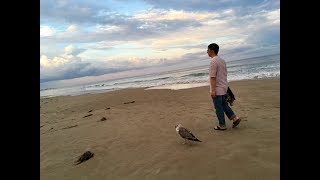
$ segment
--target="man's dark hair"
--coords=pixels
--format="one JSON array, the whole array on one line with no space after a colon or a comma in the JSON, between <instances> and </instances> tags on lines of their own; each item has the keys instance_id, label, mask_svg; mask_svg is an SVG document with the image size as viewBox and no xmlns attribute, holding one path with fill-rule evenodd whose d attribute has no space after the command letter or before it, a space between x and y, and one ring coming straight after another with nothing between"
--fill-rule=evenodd
<instances>
[{"instance_id":1,"label":"man's dark hair","mask_svg":"<svg viewBox=\"0 0 320 180\"><path fill-rule=\"evenodd\" d=\"M215 43L211 43L208 47L208 49L212 50L216 53L214 54L218 54L219 50L219 46Z\"/></svg>"}]
</instances>

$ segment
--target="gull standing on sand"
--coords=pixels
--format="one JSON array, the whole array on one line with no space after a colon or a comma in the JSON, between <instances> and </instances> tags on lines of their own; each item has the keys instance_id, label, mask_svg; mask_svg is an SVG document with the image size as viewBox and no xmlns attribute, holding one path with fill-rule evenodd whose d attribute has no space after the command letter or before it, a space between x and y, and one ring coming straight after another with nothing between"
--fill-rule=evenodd
<instances>
[{"instance_id":1,"label":"gull standing on sand","mask_svg":"<svg viewBox=\"0 0 320 180\"><path fill-rule=\"evenodd\" d=\"M181 124L179 124L175 126L176 132L185 140L193 141L202 142L194 136L191 131L181 126Z\"/></svg>"}]
</instances>

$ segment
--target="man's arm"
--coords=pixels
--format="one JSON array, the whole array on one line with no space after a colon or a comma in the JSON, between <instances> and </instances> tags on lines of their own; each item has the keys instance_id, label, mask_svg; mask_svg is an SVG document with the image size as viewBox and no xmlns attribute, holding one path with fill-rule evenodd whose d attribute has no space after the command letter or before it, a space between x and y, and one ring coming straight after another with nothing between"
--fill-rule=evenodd
<instances>
[{"instance_id":1,"label":"man's arm","mask_svg":"<svg viewBox=\"0 0 320 180\"><path fill-rule=\"evenodd\" d=\"M216 77L211 77L210 80L211 88L210 92L211 90L211 96L214 97L216 96L215 92L216 86Z\"/></svg>"},{"instance_id":2,"label":"man's arm","mask_svg":"<svg viewBox=\"0 0 320 180\"><path fill-rule=\"evenodd\" d=\"M210 80L211 89L210 90L212 98L214 98L216 95L215 88L216 90L216 83L217 67L217 62L215 61L211 61L210 66L209 72Z\"/></svg>"}]
</instances>

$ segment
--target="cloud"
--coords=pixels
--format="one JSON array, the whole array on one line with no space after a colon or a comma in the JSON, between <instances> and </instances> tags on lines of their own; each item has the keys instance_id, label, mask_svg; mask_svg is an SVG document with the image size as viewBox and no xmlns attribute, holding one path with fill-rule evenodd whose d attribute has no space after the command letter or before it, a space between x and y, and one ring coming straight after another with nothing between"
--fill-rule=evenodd
<instances>
[{"instance_id":1,"label":"cloud","mask_svg":"<svg viewBox=\"0 0 320 180\"><path fill-rule=\"evenodd\" d=\"M172 9L168 10L156 9L151 9L153 10L144 11L137 14L130 19L134 19L142 21L149 21L153 22L166 21L181 21L188 20L203 21L220 15L214 13L202 12L203 13L197 12L189 12L181 10L177 11Z\"/></svg>"},{"instance_id":2,"label":"cloud","mask_svg":"<svg viewBox=\"0 0 320 180\"><path fill-rule=\"evenodd\" d=\"M77 29L76 25L70 25L67 29L67 31L72 32L76 32L77 30Z\"/></svg>"},{"instance_id":3,"label":"cloud","mask_svg":"<svg viewBox=\"0 0 320 180\"><path fill-rule=\"evenodd\" d=\"M95 63L85 62L79 61L81 62L70 61L61 57L56 57L52 59L48 59L44 54L41 58L40 81L41 83L51 81L61 80L66 79L70 79L89 76L96 76L104 74L117 72L127 70L131 68L112 67L108 67L108 63Z\"/></svg>"},{"instance_id":4,"label":"cloud","mask_svg":"<svg viewBox=\"0 0 320 180\"><path fill-rule=\"evenodd\" d=\"M71 54L73 49L73 47L74 46L70 45L68 46L67 46L64 48L66 53L69 54Z\"/></svg>"},{"instance_id":5,"label":"cloud","mask_svg":"<svg viewBox=\"0 0 320 180\"><path fill-rule=\"evenodd\" d=\"M67 0L69 1L63 0L41 0L40 3L40 15L42 19L45 19L57 22L66 23L88 23L93 21L96 22L95 13L101 10L103 10L107 8L105 7L100 7L98 3L96 5L94 2L90 1L85 1Z\"/></svg>"},{"instance_id":6,"label":"cloud","mask_svg":"<svg viewBox=\"0 0 320 180\"><path fill-rule=\"evenodd\" d=\"M40 68L47 68L58 67L67 63L68 61L69 60L60 57L56 57L52 59L52 60L47 57L48 56L42 55L40 59Z\"/></svg>"},{"instance_id":7,"label":"cloud","mask_svg":"<svg viewBox=\"0 0 320 180\"><path fill-rule=\"evenodd\" d=\"M92 61L94 62L86 61L82 61L78 55L86 50L85 49L77 48L71 45L69 45L64 48L64 53L59 56L54 57L50 58L45 55L41 55L40 60L40 82L44 83L44 82L76 78L90 76L97 76L105 74L126 71L134 69L141 69L139 68L150 66L164 62L163 59L147 59L135 57L131 57L127 59L118 59L115 61L106 61L100 62Z\"/></svg>"},{"instance_id":8,"label":"cloud","mask_svg":"<svg viewBox=\"0 0 320 180\"><path fill-rule=\"evenodd\" d=\"M279 25L280 23L280 9L275 9L277 10L270 11L265 14L265 16L272 24Z\"/></svg>"},{"instance_id":9,"label":"cloud","mask_svg":"<svg viewBox=\"0 0 320 180\"><path fill-rule=\"evenodd\" d=\"M70 45L68 46L67 46L64 48L66 56L67 55L71 55L76 56L81 53L85 51L87 49L79 48L75 48L74 46Z\"/></svg>"},{"instance_id":10,"label":"cloud","mask_svg":"<svg viewBox=\"0 0 320 180\"><path fill-rule=\"evenodd\" d=\"M77 77L82 70L83 69L89 64L81 62L81 58L77 57L80 53L85 51L85 49L80 48L76 48L71 45L69 45L64 48L64 53L59 56L54 56L56 57L50 58L45 55L41 55L40 60L40 81L42 82L52 80L57 80L63 78L72 78ZM71 76L70 72L71 73L75 74ZM77 70L78 72L75 71Z\"/></svg>"},{"instance_id":11,"label":"cloud","mask_svg":"<svg viewBox=\"0 0 320 180\"><path fill-rule=\"evenodd\" d=\"M94 26L95 30L88 32L80 29L75 33L69 33L69 31L57 33L54 38L52 37L42 37L42 43L46 44L69 43L88 43L108 41L133 41L160 37L168 33L189 27L198 27L203 25L196 19L191 16L200 16L198 19L204 19L201 16L208 16L212 14L197 14L187 13L183 12L182 14L186 14L191 17L181 18L177 18L174 20L166 18L159 19L156 21L149 19L144 19L140 17L141 13L138 17L133 17L125 19L121 16L120 20L118 18L119 16L113 18L108 16L110 22L103 24L98 24ZM161 10L168 14L173 12L165 12L167 10Z\"/></svg>"},{"instance_id":12,"label":"cloud","mask_svg":"<svg viewBox=\"0 0 320 180\"><path fill-rule=\"evenodd\" d=\"M143 0L144 2L153 6L153 8L158 9L171 9L180 10L195 11L193 10L202 11L214 11L222 9L226 9L230 8L239 9L239 13L247 13L247 11L264 8L265 9L273 8L277 8L281 5L280 4L279 0L268 0L270 1L262 0L216 0L212 1L208 0L184 0L183 2L179 1L164 0L158 1L160 0Z\"/></svg>"},{"instance_id":13,"label":"cloud","mask_svg":"<svg viewBox=\"0 0 320 180\"><path fill-rule=\"evenodd\" d=\"M275 24L279 18L277 15L278 9L274 11L260 11L238 17L234 9L224 9L213 13L205 12L193 12L159 9L154 9L148 12L141 12L129 18L120 20L114 19L113 24L95 25L96 31L88 32L83 31L81 32L69 34L65 33L58 33L55 38L49 37L43 37L41 42L45 44L68 43L101 43L106 42L110 44L114 41L126 43L136 41L141 41L155 39L151 44L156 44L161 41L173 41L172 39L173 33L175 39L194 39L193 42L198 42L206 38L204 36L212 36L213 32L217 36L224 36L234 34L240 34L246 31L250 31L256 29L256 27L265 26L266 22L272 22L268 25L279 25ZM160 14L159 17L155 15Z\"/></svg>"},{"instance_id":14,"label":"cloud","mask_svg":"<svg viewBox=\"0 0 320 180\"><path fill-rule=\"evenodd\" d=\"M44 25L40 25L40 37L45 37L54 35L56 32L56 30L52 27Z\"/></svg>"},{"instance_id":15,"label":"cloud","mask_svg":"<svg viewBox=\"0 0 320 180\"><path fill-rule=\"evenodd\" d=\"M246 56L251 54L265 53L263 49L269 52L276 52L280 42L280 15L279 2L274 0L269 1L255 0L257 1L239 0L203 1L187 0L182 2L172 1L143 0L153 7L130 14L125 14L115 11L109 1L93 1L75 0L65 1L41 0L41 5L40 48L41 82L45 81L99 75L104 73L119 72L127 70L168 64L207 59L206 49L208 44L215 42L219 44L221 55L227 58ZM126 7L127 0L121 0L116 3L124 3L122 7Z\"/></svg>"},{"instance_id":16,"label":"cloud","mask_svg":"<svg viewBox=\"0 0 320 180\"><path fill-rule=\"evenodd\" d=\"M96 30L97 28L97 32L101 32L104 33L102 32L112 33L123 30L122 27L113 25L108 25L108 24L106 25L97 25Z\"/></svg>"}]
</instances>

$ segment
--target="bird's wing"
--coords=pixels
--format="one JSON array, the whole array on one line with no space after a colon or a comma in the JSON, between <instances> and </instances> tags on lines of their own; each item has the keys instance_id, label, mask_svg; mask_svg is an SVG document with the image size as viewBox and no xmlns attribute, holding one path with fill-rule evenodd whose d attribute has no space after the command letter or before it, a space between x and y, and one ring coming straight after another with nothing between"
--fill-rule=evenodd
<instances>
[{"instance_id":1,"label":"bird's wing","mask_svg":"<svg viewBox=\"0 0 320 180\"><path fill-rule=\"evenodd\" d=\"M179 129L179 133L182 138L186 138L187 139L192 138L192 139L196 137L192 134L192 132L185 128L181 127Z\"/></svg>"}]
</instances>

